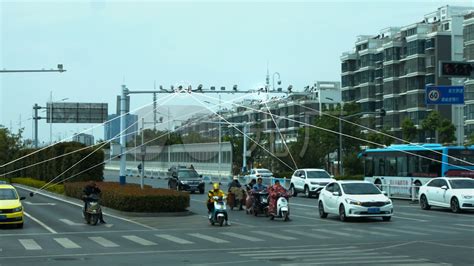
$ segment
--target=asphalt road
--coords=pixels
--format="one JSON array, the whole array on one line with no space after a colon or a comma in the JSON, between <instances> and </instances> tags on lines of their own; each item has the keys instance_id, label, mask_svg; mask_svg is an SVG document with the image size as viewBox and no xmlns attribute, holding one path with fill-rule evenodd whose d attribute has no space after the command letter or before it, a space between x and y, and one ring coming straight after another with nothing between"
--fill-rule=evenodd
<instances>
[{"instance_id":1,"label":"asphalt road","mask_svg":"<svg viewBox=\"0 0 474 266\"><path fill-rule=\"evenodd\" d=\"M27 215L24 229L0 228L0 265L131 265L241 265L340 265L473 265L474 237L474 213L454 214L447 210L439 209L425 211L408 201L394 201L395 215L391 222L383 222L379 219L363 219L342 223L334 215L321 220L317 214L316 200L299 197L290 199L290 205L292 221L286 222L248 215L243 211L229 211L231 226L221 227L209 225L206 216L205 195L192 194L190 210L195 214L181 217L162 217L134 218L106 215L107 225L86 226L81 218L80 201L67 202L40 195L29 197L23 202ZM166 180L147 179L145 183L158 187L166 187ZM127 182L139 182L139 178L128 178ZM27 191L18 188L21 195L27 195ZM109 180L117 178L112 174L105 177Z\"/></svg>"}]
</instances>

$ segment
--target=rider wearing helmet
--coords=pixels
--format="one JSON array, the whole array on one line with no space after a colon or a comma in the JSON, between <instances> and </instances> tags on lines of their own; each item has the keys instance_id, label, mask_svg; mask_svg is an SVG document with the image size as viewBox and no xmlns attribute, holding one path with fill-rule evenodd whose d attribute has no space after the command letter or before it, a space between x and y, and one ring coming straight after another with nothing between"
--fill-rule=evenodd
<instances>
[{"instance_id":1,"label":"rider wearing helmet","mask_svg":"<svg viewBox=\"0 0 474 266\"><path fill-rule=\"evenodd\" d=\"M213 185L213 189L208 192L208 199L207 204L208 212L209 216L211 216L214 209L214 198L215 196L220 197L224 197L225 195L225 194L219 187L219 183L214 183ZM229 225L228 220L226 215L225 220L226 225Z\"/></svg>"}]
</instances>

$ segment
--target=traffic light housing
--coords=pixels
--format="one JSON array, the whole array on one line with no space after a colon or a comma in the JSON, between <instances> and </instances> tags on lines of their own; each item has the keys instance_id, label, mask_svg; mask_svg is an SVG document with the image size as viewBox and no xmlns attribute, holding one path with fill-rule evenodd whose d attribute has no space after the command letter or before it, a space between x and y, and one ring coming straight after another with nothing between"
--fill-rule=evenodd
<instances>
[{"instance_id":1,"label":"traffic light housing","mask_svg":"<svg viewBox=\"0 0 474 266\"><path fill-rule=\"evenodd\" d=\"M471 63L465 62L457 62L449 61L445 62L441 61L440 64L440 77L470 77L473 69L473 67Z\"/></svg>"}]
</instances>

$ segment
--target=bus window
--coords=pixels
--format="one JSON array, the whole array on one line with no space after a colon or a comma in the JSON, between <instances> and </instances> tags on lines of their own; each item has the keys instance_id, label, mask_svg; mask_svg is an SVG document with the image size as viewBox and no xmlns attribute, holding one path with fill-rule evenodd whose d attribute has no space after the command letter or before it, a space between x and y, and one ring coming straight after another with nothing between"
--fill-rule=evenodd
<instances>
[{"instance_id":1,"label":"bus window","mask_svg":"<svg viewBox=\"0 0 474 266\"><path fill-rule=\"evenodd\" d=\"M389 156L391 157L386 157L386 174L384 175L391 176L396 176L396 157L393 157Z\"/></svg>"},{"instance_id":2,"label":"bus window","mask_svg":"<svg viewBox=\"0 0 474 266\"><path fill-rule=\"evenodd\" d=\"M399 155L397 158L397 172L396 176L407 176L407 156L403 155Z\"/></svg>"},{"instance_id":3,"label":"bus window","mask_svg":"<svg viewBox=\"0 0 474 266\"><path fill-rule=\"evenodd\" d=\"M368 177L372 177L374 174L374 166L373 157L369 156L367 156L366 158L365 156L364 167L365 176Z\"/></svg>"},{"instance_id":4,"label":"bus window","mask_svg":"<svg viewBox=\"0 0 474 266\"><path fill-rule=\"evenodd\" d=\"M421 152L417 152L417 154L421 155L420 160L419 158L420 164L420 170L422 171L420 176L438 177L441 176L441 155L430 151L419 151Z\"/></svg>"},{"instance_id":5,"label":"bus window","mask_svg":"<svg viewBox=\"0 0 474 266\"><path fill-rule=\"evenodd\" d=\"M385 174L385 158L382 156L374 156L374 175L377 176L384 176Z\"/></svg>"},{"instance_id":6,"label":"bus window","mask_svg":"<svg viewBox=\"0 0 474 266\"><path fill-rule=\"evenodd\" d=\"M448 163L452 165L463 166L472 166L474 163L474 150L461 149L463 150L458 149L454 150L455 149L449 149L448 151L448 155L453 157L448 157ZM454 157L456 158L451 158Z\"/></svg>"}]
</instances>

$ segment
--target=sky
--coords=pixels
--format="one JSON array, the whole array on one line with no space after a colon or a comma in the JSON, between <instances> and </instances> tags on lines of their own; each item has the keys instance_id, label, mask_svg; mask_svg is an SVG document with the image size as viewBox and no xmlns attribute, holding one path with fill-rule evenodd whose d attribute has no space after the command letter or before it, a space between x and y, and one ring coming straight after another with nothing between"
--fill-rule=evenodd
<instances>
[{"instance_id":1,"label":"sky","mask_svg":"<svg viewBox=\"0 0 474 266\"><path fill-rule=\"evenodd\" d=\"M115 113L116 107L115 101L123 83L131 90L153 90L154 85L166 87L181 85L226 86L228 90L236 83L241 90L254 89L264 83L268 65L270 73L279 72L284 89L291 84L297 91L316 81L340 81L340 57L343 52L352 50L358 35L377 35L381 29L391 26L405 26L422 20L423 16L444 5L474 6L474 1L378 1L218 1L117 1L103 0L81 1L0 1L0 69L51 69L62 63L67 73L0 73L0 124L17 131L20 125L25 128L24 137L32 138L32 106L36 103L44 107L52 94L54 102L68 97L67 102L104 102L109 104L109 113ZM103 138L103 126L88 124L53 124L53 139L63 138L77 132L94 127L91 131L98 139ZM187 105L201 105L193 97L159 94L160 110L185 110ZM132 95L131 110L151 103L152 95ZM39 120L39 141L49 141L50 126L43 120ZM241 95L222 95L224 103ZM206 96L217 98L214 93ZM214 101L197 96L201 100Z\"/></svg>"}]
</instances>

